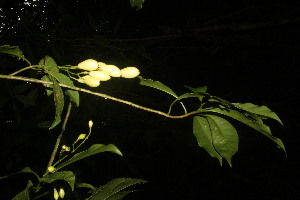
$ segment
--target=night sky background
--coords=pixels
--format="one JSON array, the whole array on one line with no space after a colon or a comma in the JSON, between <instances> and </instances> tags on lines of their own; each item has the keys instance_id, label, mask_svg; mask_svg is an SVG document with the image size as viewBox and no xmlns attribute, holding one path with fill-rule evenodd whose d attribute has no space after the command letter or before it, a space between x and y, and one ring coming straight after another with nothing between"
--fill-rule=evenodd
<instances>
[{"instance_id":1,"label":"night sky background","mask_svg":"<svg viewBox=\"0 0 300 200\"><path fill-rule=\"evenodd\" d=\"M81 94L81 105L72 111L63 142L70 145L80 133L87 131L87 122L92 119L95 124L91 138L86 146L96 143L115 144L125 156L121 157L110 153L100 154L77 163L69 168L76 173L78 178L97 186L104 184L113 178L122 177L140 178L150 182L133 187L139 191L128 195L125 199L225 199L243 199L286 200L299 199L300 173L299 111L300 93L299 78L300 30L300 1L259 0L243 1L199 0L146 0L141 10L134 10L126 0L0 0L0 45L18 45L29 60L35 64L46 55L52 56L59 65L76 65L83 60L91 58L122 67L137 66L140 70L143 77L161 81L179 94L189 91L185 86L197 87L208 86L208 93L233 102L245 103L249 102L259 105L265 105L278 114L285 126L267 120L274 135L282 139L287 149L287 160L282 150L278 149L274 143L261 134L238 123L233 122L239 134L239 150L233 158L233 168L224 162L223 167L203 149L199 148L192 132L192 117L178 120L170 119L86 94ZM18 171L28 166L41 175L45 169L58 133L59 129L49 131L38 125L41 122L53 119L54 104L46 95L42 85L30 84L23 91L24 82L0 79L0 176ZM121 80L115 79L92 90L113 96L167 112L169 105L173 100L170 96L150 88L139 86L137 80ZM26 176L0 180L0 199L10 199L26 186ZM23 62L1 55L0 60L0 74L9 74L27 65ZM34 95L24 103L18 99L18 95L27 95L35 89ZM21 75L39 78L35 73L28 71ZM175 108L174 114L183 113L179 106ZM82 191L78 191L71 199L78 199Z\"/></svg>"}]
</instances>

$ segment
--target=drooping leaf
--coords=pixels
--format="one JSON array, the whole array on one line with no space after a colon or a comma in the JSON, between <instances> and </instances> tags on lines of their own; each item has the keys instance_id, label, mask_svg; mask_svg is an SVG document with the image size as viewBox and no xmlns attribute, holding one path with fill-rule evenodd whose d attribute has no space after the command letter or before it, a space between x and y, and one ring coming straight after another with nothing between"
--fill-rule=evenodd
<instances>
[{"instance_id":1,"label":"drooping leaf","mask_svg":"<svg viewBox=\"0 0 300 200\"><path fill-rule=\"evenodd\" d=\"M101 144L94 144L88 149L84 151L77 153L71 158L65 162L56 167L57 169L57 170L70 164L82 159L99 153L106 152L112 152L122 156L122 154L116 146L112 144L107 145Z\"/></svg>"},{"instance_id":2,"label":"drooping leaf","mask_svg":"<svg viewBox=\"0 0 300 200\"><path fill-rule=\"evenodd\" d=\"M193 121L193 133L195 136L197 140L199 146L205 149L211 156L216 158L219 162L222 167L222 156L218 153L214 147L213 142L212 134L210 128L210 126L206 117L198 116L194 116Z\"/></svg>"},{"instance_id":3,"label":"drooping leaf","mask_svg":"<svg viewBox=\"0 0 300 200\"><path fill-rule=\"evenodd\" d=\"M59 171L61 172L49 173L47 174L40 179L41 182L51 183L58 180L63 180L67 182L70 186L73 192L74 188L75 182L75 176L73 172L71 171Z\"/></svg>"},{"instance_id":4,"label":"drooping leaf","mask_svg":"<svg viewBox=\"0 0 300 200\"><path fill-rule=\"evenodd\" d=\"M211 133L212 135L213 145L216 150L222 157L226 159L226 160L232 168L231 158L238 150L238 144L239 138L238 140L238 135L235 128L228 121L223 118L213 115L206 115L210 128Z\"/></svg>"},{"instance_id":5,"label":"drooping leaf","mask_svg":"<svg viewBox=\"0 0 300 200\"><path fill-rule=\"evenodd\" d=\"M142 180L140 179L122 178L118 178L109 182L105 185L99 187L92 191L92 195L88 198L85 200L102 200L106 199L113 200L119 200L132 191L124 191L125 193L121 192L126 188L136 184L146 183L147 181Z\"/></svg>"},{"instance_id":6,"label":"drooping leaf","mask_svg":"<svg viewBox=\"0 0 300 200\"><path fill-rule=\"evenodd\" d=\"M136 7L137 7L136 10L138 10L142 9L142 5L144 2L144 0L129 0L131 5L133 8Z\"/></svg>"},{"instance_id":7,"label":"drooping leaf","mask_svg":"<svg viewBox=\"0 0 300 200\"><path fill-rule=\"evenodd\" d=\"M15 56L19 59L21 59L25 61L30 65L31 65L29 61L27 60L23 54L23 53L18 46L2 45L4 46L0 46L0 53L8 54L14 56Z\"/></svg>"},{"instance_id":8,"label":"drooping leaf","mask_svg":"<svg viewBox=\"0 0 300 200\"><path fill-rule=\"evenodd\" d=\"M30 190L33 185L33 183L29 180L25 189L21 192L16 195L12 200L30 200L29 194Z\"/></svg>"},{"instance_id":9,"label":"drooping leaf","mask_svg":"<svg viewBox=\"0 0 300 200\"><path fill-rule=\"evenodd\" d=\"M50 74L54 77L55 77L56 80L63 84L74 87L74 85L71 79L65 75L61 73L57 72L53 72L49 71L49 75ZM66 90L67 95L68 95L73 102L78 106L79 106L79 92L77 91L70 90Z\"/></svg>"},{"instance_id":10,"label":"drooping leaf","mask_svg":"<svg viewBox=\"0 0 300 200\"><path fill-rule=\"evenodd\" d=\"M58 125L61 121L61 116L64 106L64 95L62 89L59 85L57 80L55 78L51 77L49 77L53 83L54 100L56 109L55 110L55 118L52 124L49 129L51 130L52 129Z\"/></svg>"},{"instance_id":11,"label":"drooping leaf","mask_svg":"<svg viewBox=\"0 0 300 200\"><path fill-rule=\"evenodd\" d=\"M273 119L277 121L281 124L283 125L282 121L279 118L275 112L271 111L268 107L264 106L260 106L250 103L233 103L234 105L235 106L239 108L248 112L252 113L269 118Z\"/></svg>"},{"instance_id":12,"label":"drooping leaf","mask_svg":"<svg viewBox=\"0 0 300 200\"><path fill-rule=\"evenodd\" d=\"M261 133L266 136L274 142L286 153L286 151L283 143L280 139L273 136L269 127L263 123L262 119L258 116L254 114L248 113L244 113L231 109L227 109L213 108L215 109L211 109L208 111L218 113L232 118L245 124Z\"/></svg>"}]
</instances>

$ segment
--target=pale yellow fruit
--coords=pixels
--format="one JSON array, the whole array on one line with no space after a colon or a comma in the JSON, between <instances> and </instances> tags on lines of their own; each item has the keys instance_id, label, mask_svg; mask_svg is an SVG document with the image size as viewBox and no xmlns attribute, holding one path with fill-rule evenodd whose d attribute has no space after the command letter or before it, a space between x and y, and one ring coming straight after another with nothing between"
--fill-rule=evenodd
<instances>
[{"instance_id":1,"label":"pale yellow fruit","mask_svg":"<svg viewBox=\"0 0 300 200\"><path fill-rule=\"evenodd\" d=\"M101 70L105 72L109 75L113 77L120 77L121 75L120 69L116 66L114 65L103 65L99 68L101 68Z\"/></svg>"},{"instance_id":2,"label":"pale yellow fruit","mask_svg":"<svg viewBox=\"0 0 300 200\"><path fill-rule=\"evenodd\" d=\"M55 200L58 200L59 196L58 192L55 187L54 190L53 196Z\"/></svg>"},{"instance_id":3,"label":"pale yellow fruit","mask_svg":"<svg viewBox=\"0 0 300 200\"><path fill-rule=\"evenodd\" d=\"M98 67L98 62L96 60L92 59L88 59L84 61L83 61L78 64L78 68L85 70L92 71L97 69Z\"/></svg>"},{"instance_id":4,"label":"pale yellow fruit","mask_svg":"<svg viewBox=\"0 0 300 200\"><path fill-rule=\"evenodd\" d=\"M100 69L102 65L103 66L107 64L103 62L98 62L98 66Z\"/></svg>"},{"instance_id":5,"label":"pale yellow fruit","mask_svg":"<svg viewBox=\"0 0 300 200\"><path fill-rule=\"evenodd\" d=\"M65 192L63 188L60 188L59 193L60 198L62 198L63 199L65 195Z\"/></svg>"},{"instance_id":6,"label":"pale yellow fruit","mask_svg":"<svg viewBox=\"0 0 300 200\"><path fill-rule=\"evenodd\" d=\"M80 134L77 139L77 141L80 140L84 139L86 136L86 134Z\"/></svg>"},{"instance_id":7,"label":"pale yellow fruit","mask_svg":"<svg viewBox=\"0 0 300 200\"><path fill-rule=\"evenodd\" d=\"M55 172L56 168L52 166L50 166L49 165L48 170L50 173Z\"/></svg>"},{"instance_id":8,"label":"pale yellow fruit","mask_svg":"<svg viewBox=\"0 0 300 200\"><path fill-rule=\"evenodd\" d=\"M97 79L97 78L87 75L83 77L82 77L84 81L84 83L91 87L98 87L100 84L100 80Z\"/></svg>"},{"instance_id":9,"label":"pale yellow fruit","mask_svg":"<svg viewBox=\"0 0 300 200\"><path fill-rule=\"evenodd\" d=\"M91 120L88 122L89 128L92 128L93 125L93 121Z\"/></svg>"},{"instance_id":10,"label":"pale yellow fruit","mask_svg":"<svg viewBox=\"0 0 300 200\"><path fill-rule=\"evenodd\" d=\"M89 75L96 78L101 81L106 81L110 79L111 78L106 72L102 71L90 71Z\"/></svg>"},{"instance_id":11,"label":"pale yellow fruit","mask_svg":"<svg viewBox=\"0 0 300 200\"><path fill-rule=\"evenodd\" d=\"M133 78L137 77L140 73L140 71L135 67L127 67L122 69L121 70L121 76L125 78Z\"/></svg>"}]
</instances>

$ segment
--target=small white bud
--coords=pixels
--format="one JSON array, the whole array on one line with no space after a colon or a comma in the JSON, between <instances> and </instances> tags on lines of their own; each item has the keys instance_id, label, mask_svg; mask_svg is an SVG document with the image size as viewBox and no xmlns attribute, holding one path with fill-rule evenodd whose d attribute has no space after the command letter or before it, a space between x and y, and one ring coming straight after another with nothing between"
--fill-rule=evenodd
<instances>
[{"instance_id":1,"label":"small white bud","mask_svg":"<svg viewBox=\"0 0 300 200\"><path fill-rule=\"evenodd\" d=\"M91 119L88 124L89 124L89 128L92 128L93 124L93 121Z\"/></svg>"}]
</instances>

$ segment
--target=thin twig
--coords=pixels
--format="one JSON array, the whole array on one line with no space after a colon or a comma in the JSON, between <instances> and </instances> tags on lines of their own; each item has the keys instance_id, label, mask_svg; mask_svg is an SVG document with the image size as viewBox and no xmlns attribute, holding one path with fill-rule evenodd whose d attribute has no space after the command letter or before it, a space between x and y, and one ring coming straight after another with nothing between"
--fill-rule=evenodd
<instances>
[{"instance_id":1,"label":"thin twig","mask_svg":"<svg viewBox=\"0 0 300 200\"><path fill-rule=\"evenodd\" d=\"M66 125L70 115L72 104L71 102L70 102L68 107L66 115L64 121L62 125L62 128L60 134L58 136L53 150L45 173L47 173L48 169L48 167L52 166L54 159L57 153L58 148L63 134L65 130Z\"/></svg>"},{"instance_id":2,"label":"thin twig","mask_svg":"<svg viewBox=\"0 0 300 200\"><path fill-rule=\"evenodd\" d=\"M109 99L115 101L126 104L133 107L143 110L161 115L166 117L175 119L184 118L195 114L199 112L197 111L193 111L189 113L182 115L176 115L178 116L170 115L168 114L158 110L156 110L146 107L133 103L129 101L124 100L110 96L106 94L95 92L93 92L89 90L77 87L67 85L59 83L61 84L58 84L62 87L90 94L101 97L105 99ZM53 83L49 81L45 81L37 79L29 78L25 77L17 76L4 75L0 74L0 78L10 79L17 80L25 81L30 82L40 83L48 85Z\"/></svg>"}]
</instances>

